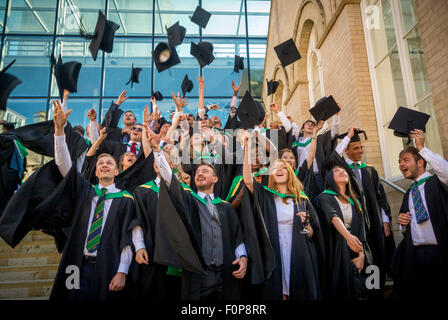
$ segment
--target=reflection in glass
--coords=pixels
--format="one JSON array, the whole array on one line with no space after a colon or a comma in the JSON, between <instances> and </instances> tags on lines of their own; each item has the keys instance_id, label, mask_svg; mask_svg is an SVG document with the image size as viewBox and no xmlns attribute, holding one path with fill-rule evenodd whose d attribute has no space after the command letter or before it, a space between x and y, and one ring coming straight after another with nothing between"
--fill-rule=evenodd
<instances>
[{"instance_id":1,"label":"reflection in glass","mask_svg":"<svg viewBox=\"0 0 448 320\"><path fill-rule=\"evenodd\" d=\"M79 30L81 21L88 33L93 34L94 32L98 16L98 11L100 10L105 14L105 0L60 0L59 15L58 34L79 34ZM114 22L119 23L118 21L113 20Z\"/></svg>"},{"instance_id":2,"label":"reflection in glass","mask_svg":"<svg viewBox=\"0 0 448 320\"><path fill-rule=\"evenodd\" d=\"M7 32L33 33L46 34L53 34L54 30L54 24L56 8L56 0L10 0L10 10L7 22Z\"/></svg>"},{"instance_id":3,"label":"reflection in glass","mask_svg":"<svg viewBox=\"0 0 448 320\"><path fill-rule=\"evenodd\" d=\"M406 33L413 27L417 24L417 17L415 7L414 0L401 0L401 11L403 19L403 21L405 29L405 33Z\"/></svg>"},{"instance_id":4,"label":"reflection in glass","mask_svg":"<svg viewBox=\"0 0 448 320\"><path fill-rule=\"evenodd\" d=\"M262 92L263 81L266 81L263 79L265 59L266 45L266 40L250 40L249 45L250 68L251 76L250 75L251 94L254 96L260 97ZM245 94L242 91L241 94Z\"/></svg>"},{"instance_id":5,"label":"reflection in glass","mask_svg":"<svg viewBox=\"0 0 448 320\"><path fill-rule=\"evenodd\" d=\"M417 105L417 110L425 113L430 115L429 121L426 126L426 133L425 146L429 148L432 151L439 154L444 154L441 145L440 134L437 120L435 112L434 107L432 96L430 96L424 100Z\"/></svg>"},{"instance_id":6,"label":"reflection in glass","mask_svg":"<svg viewBox=\"0 0 448 320\"><path fill-rule=\"evenodd\" d=\"M52 45L51 39L35 37L31 38L8 38L5 39L3 51L3 56L2 63L4 67L14 59L16 59L16 61L9 71L23 81L23 82L14 89L11 96L48 96L48 89L50 70L50 57Z\"/></svg>"},{"instance_id":7,"label":"reflection in glass","mask_svg":"<svg viewBox=\"0 0 448 320\"><path fill-rule=\"evenodd\" d=\"M147 0L115 0L109 2L109 10L108 19L109 19L119 24L120 26L116 33L117 34L131 35L136 34L148 34L152 33L152 2Z\"/></svg>"},{"instance_id":8,"label":"reflection in glass","mask_svg":"<svg viewBox=\"0 0 448 320\"><path fill-rule=\"evenodd\" d=\"M87 116L87 112L93 107L96 111L98 115L99 111L99 99L82 99L70 98L68 104L68 109L72 109L72 113L70 115L68 120L73 127L77 125L81 125L85 129L89 121ZM49 111L48 115L48 119L52 119L53 115L53 107L51 101L50 103Z\"/></svg>"},{"instance_id":9,"label":"reflection in glass","mask_svg":"<svg viewBox=\"0 0 448 320\"><path fill-rule=\"evenodd\" d=\"M412 69L415 87L417 97L417 101L421 99L431 92L430 84L427 72L426 63L424 57L424 52L419 30L418 26L413 29L411 33L406 37Z\"/></svg>"}]
</instances>

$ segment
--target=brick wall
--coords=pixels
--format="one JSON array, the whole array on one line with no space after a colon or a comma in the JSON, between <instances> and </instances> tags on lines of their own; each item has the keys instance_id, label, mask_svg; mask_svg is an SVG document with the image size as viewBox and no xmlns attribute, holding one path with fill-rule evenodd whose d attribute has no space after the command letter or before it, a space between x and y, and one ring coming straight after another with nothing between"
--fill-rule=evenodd
<instances>
[{"instance_id":1,"label":"brick wall","mask_svg":"<svg viewBox=\"0 0 448 320\"><path fill-rule=\"evenodd\" d=\"M443 150L445 159L448 158L448 67L448 1L444 0L415 0L417 15L427 68L430 83L432 92L433 101Z\"/></svg>"}]
</instances>

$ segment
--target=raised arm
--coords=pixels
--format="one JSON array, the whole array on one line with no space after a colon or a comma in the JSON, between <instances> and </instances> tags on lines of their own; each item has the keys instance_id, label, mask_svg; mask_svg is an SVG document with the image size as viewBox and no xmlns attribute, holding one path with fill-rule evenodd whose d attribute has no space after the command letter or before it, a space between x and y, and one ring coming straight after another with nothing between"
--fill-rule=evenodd
<instances>
[{"instance_id":1,"label":"raised arm","mask_svg":"<svg viewBox=\"0 0 448 320\"><path fill-rule=\"evenodd\" d=\"M98 140L100 135L99 131L99 125L97 121L97 114L94 108L92 108L88 111L87 115L89 119L89 124L88 124L86 129L87 133L87 135L91 143L93 144Z\"/></svg>"},{"instance_id":2,"label":"raised arm","mask_svg":"<svg viewBox=\"0 0 448 320\"><path fill-rule=\"evenodd\" d=\"M308 169L313 165L314 160L316 152L317 146L317 132L323 127L324 123L324 121L321 121L314 127L313 132L312 139L308 156L306 160Z\"/></svg>"},{"instance_id":3,"label":"raised arm","mask_svg":"<svg viewBox=\"0 0 448 320\"><path fill-rule=\"evenodd\" d=\"M292 125L290 121L285 114L275 103L271 103L270 106L271 110L276 114L282 123L283 127L285 128L286 132L288 132L292 129Z\"/></svg>"},{"instance_id":4,"label":"raised arm","mask_svg":"<svg viewBox=\"0 0 448 320\"><path fill-rule=\"evenodd\" d=\"M241 84L238 86L237 87L232 79L232 84L233 94L231 102L229 114L232 119L235 115L237 110L237 102L238 94Z\"/></svg>"},{"instance_id":5,"label":"raised arm","mask_svg":"<svg viewBox=\"0 0 448 320\"><path fill-rule=\"evenodd\" d=\"M253 179L252 174L251 165L249 162L249 157L251 150L251 144L250 142L251 138L251 134L247 132L246 132L243 137L244 153L243 174L243 179L246 186L248 190L252 193L253 193L254 188L253 183Z\"/></svg>"},{"instance_id":6,"label":"raised arm","mask_svg":"<svg viewBox=\"0 0 448 320\"><path fill-rule=\"evenodd\" d=\"M198 113L200 117L204 116L206 112L204 100L204 80L202 76L200 76L198 77L199 87L199 92L198 109Z\"/></svg>"},{"instance_id":7,"label":"raised arm","mask_svg":"<svg viewBox=\"0 0 448 320\"><path fill-rule=\"evenodd\" d=\"M256 137L257 135L258 140L261 144L269 153L269 159L270 163L274 163L278 158L278 152L277 147L273 144L271 140L264 135L259 132L260 131L255 131Z\"/></svg>"},{"instance_id":8,"label":"raised arm","mask_svg":"<svg viewBox=\"0 0 448 320\"><path fill-rule=\"evenodd\" d=\"M64 128L67 122L68 116L72 111L71 109L65 112L63 110L61 105L59 101L53 101L54 113L53 118L55 131L55 135L54 139L55 143L55 162L58 167L61 174L65 177L70 170L72 166L72 162L70 156L67 144L65 138Z\"/></svg>"},{"instance_id":9,"label":"raised arm","mask_svg":"<svg viewBox=\"0 0 448 320\"><path fill-rule=\"evenodd\" d=\"M168 188L170 187L172 176L172 171L166 159L165 158L164 153L160 148L160 144L156 141L155 136L156 138L156 134L153 132L147 127L146 129L149 139L149 143L154 153L154 160L156 164L160 174L162 178L165 182Z\"/></svg>"},{"instance_id":10,"label":"raised arm","mask_svg":"<svg viewBox=\"0 0 448 320\"><path fill-rule=\"evenodd\" d=\"M92 145L89 149L86 155L87 157L91 157L95 155L101 144L106 138L107 137L106 128L102 128L100 132L100 136L99 137Z\"/></svg>"},{"instance_id":11,"label":"raised arm","mask_svg":"<svg viewBox=\"0 0 448 320\"><path fill-rule=\"evenodd\" d=\"M335 151L342 157L345 150L346 150L351 139L354 135L355 130L359 130L359 128L355 127L351 127L348 131L347 135L343 138L341 142L336 146Z\"/></svg>"}]
</instances>

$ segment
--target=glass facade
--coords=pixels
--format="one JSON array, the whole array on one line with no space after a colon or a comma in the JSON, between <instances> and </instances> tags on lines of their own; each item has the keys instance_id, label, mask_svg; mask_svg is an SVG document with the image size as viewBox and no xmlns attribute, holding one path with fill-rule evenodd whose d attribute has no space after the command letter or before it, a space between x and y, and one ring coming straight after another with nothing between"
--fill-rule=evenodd
<instances>
[{"instance_id":1,"label":"glass facade","mask_svg":"<svg viewBox=\"0 0 448 320\"><path fill-rule=\"evenodd\" d=\"M78 92L70 95L69 108L73 109L70 119L72 125L86 126L88 122L87 111L92 107L96 109L101 121L111 102L126 88L129 99L122 105L122 110L132 110L141 122L145 104L150 105L151 92L160 91L165 99L157 103L164 117L168 117L170 110L175 109L170 95L181 91L181 83L186 73L194 83L194 89L186 96L190 99L186 112L196 113L198 100L198 86L197 79L201 71L196 59L190 55L190 42L208 41L214 44L215 61L201 70L205 81L205 105L218 103L222 109L210 113L222 115L223 123L227 118L227 112L233 92L230 82L241 83L241 96L248 89L255 98L260 98L262 85L270 6L270 0L91 0L0 0L1 56L1 67L16 59L15 63L9 71L24 81L12 93L8 101L7 118L14 118L20 126L51 118L51 100L59 98L56 83L51 71L50 56L61 54L64 62L75 61L82 63L78 84ZM89 33L93 33L99 10L121 27L116 32L112 54L99 51L97 60L93 61L89 49L89 41L80 37L79 24L83 24ZM181 63L158 74L152 59L152 51L158 43L167 41L166 28L177 22L187 29L186 37L177 50ZM202 29L189 20L198 5L212 14L206 29ZM132 88L125 83L129 80L132 64L143 69L138 82ZM244 57L245 69L238 74L233 72L234 54Z\"/></svg>"}]
</instances>

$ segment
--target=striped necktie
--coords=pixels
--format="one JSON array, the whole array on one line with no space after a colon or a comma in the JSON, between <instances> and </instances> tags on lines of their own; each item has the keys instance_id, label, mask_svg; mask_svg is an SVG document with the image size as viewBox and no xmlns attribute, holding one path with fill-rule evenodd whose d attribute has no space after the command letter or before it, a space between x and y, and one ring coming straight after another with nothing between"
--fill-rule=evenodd
<instances>
[{"instance_id":1,"label":"striped necktie","mask_svg":"<svg viewBox=\"0 0 448 320\"><path fill-rule=\"evenodd\" d=\"M417 181L413 183L411 191L412 199L414 206L417 223L418 224L429 219L429 216L427 211L423 203L423 202L419 189Z\"/></svg>"},{"instance_id":2,"label":"striped necktie","mask_svg":"<svg viewBox=\"0 0 448 320\"><path fill-rule=\"evenodd\" d=\"M215 210L215 207L212 202L211 197L210 195L206 195L204 198L206 201L206 205L209 211L212 216L212 217L219 225L221 224L217 213Z\"/></svg>"},{"instance_id":3,"label":"striped necktie","mask_svg":"<svg viewBox=\"0 0 448 320\"><path fill-rule=\"evenodd\" d=\"M106 195L107 189L102 187L101 191L101 195L98 200L95 209L95 211L89 231L89 233L87 241L86 248L89 253L94 253L98 249L100 242L102 229L103 215L104 207L106 199Z\"/></svg>"}]
</instances>

